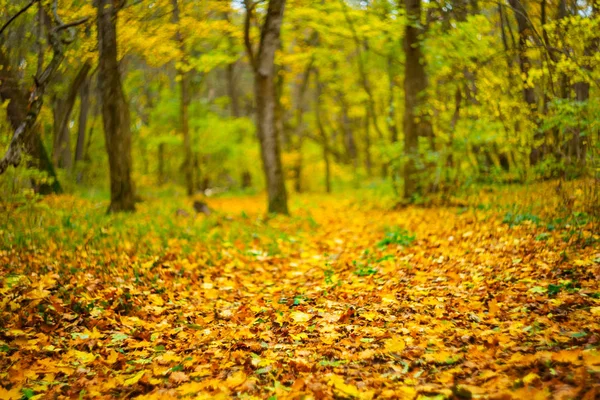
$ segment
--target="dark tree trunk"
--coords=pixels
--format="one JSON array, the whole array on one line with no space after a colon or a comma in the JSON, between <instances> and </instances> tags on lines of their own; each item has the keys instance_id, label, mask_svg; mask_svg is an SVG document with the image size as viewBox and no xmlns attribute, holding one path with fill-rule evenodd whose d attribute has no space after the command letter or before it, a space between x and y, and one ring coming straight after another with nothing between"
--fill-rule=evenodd
<instances>
[{"instance_id":1,"label":"dark tree trunk","mask_svg":"<svg viewBox=\"0 0 600 400\"><path fill-rule=\"evenodd\" d=\"M54 106L54 141L53 156L55 164L59 167L70 170L72 166L71 139L69 124L72 112L78 92L81 87L84 83L91 68L90 64L85 62L78 72L71 84L65 98L57 99Z\"/></svg>"},{"instance_id":2,"label":"dark tree trunk","mask_svg":"<svg viewBox=\"0 0 600 400\"><path fill-rule=\"evenodd\" d=\"M184 154L184 160L183 167L188 197L194 194L193 154L191 139L189 129L189 106L190 102L189 83L189 73L181 69L178 72L180 84L181 97L180 102L180 121L183 138ZM183 59L179 60L184 64L187 63L186 50L183 35L179 27L176 36ZM178 0L172 0L173 10L173 21L178 25L180 20Z\"/></svg>"},{"instance_id":3,"label":"dark tree trunk","mask_svg":"<svg viewBox=\"0 0 600 400\"><path fill-rule=\"evenodd\" d=\"M254 71L255 94L257 110L256 115L257 131L261 147L261 154L267 186L268 198L268 212L273 213L288 214L287 197L280 152L280 145L275 124L275 107L276 103L274 81L274 60L275 52L279 46L280 32L285 6L285 0L270 0L268 5L267 12L261 31L261 37L258 51L255 55L250 43L249 30L251 7L247 2L247 13L245 35L246 46Z\"/></svg>"},{"instance_id":4,"label":"dark tree trunk","mask_svg":"<svg viewBox=\"0 0 600 400\"><path fill-rule=\"evenodd\" d=\"M237 118L241 116L240 111L239 101L237 87L236 70L235 69L237 62L232 63L228 64L226 70L228 95L230 99L230 110L231 116Z\"/></svg>"},{"instance_id":5,"label":"dark tree trunk","mask_svg":"<svg viewBox=\"0 0 600 400\"><path fill-rule=\"evenodd\" d=\"M242 172L241 179L241 187L242 189L246 189L252 187L252 176L249 171L245 170Z\"/></svg>"},{"instance_id":6,"label":"dark tree trunk","mask_svg":"<svg viewBox=\"0 0 600 400\"><path fill-rule=\"evenodd\" d=\"M527 54L527 44L530 28L527 12L523 4L523 0L509 0L509 4L513 10L517 24L519 40L518 44L519 64L521 72L524 77L528 77L531 66L531 63ZM536 103L534 88L528 86L524 84L523 91L523 98L530 108L534 107Z\"/></svg>"},{"instance_id":7,"label":"dark tree trunk","mask_svg":"<svg viewBox=\"0 0 600 400\"><path fill-rule=\"evenodd\" d=\"M226 68L227 92L230 99L230 116L237 118L241 116L239 100L238 85L236 73L237 60L228 64ZM237 53L235 51L235 44L232 36L228 35L228 44L229 48L228 51L230 55L237 57ZM224 17L226 21L231 23L230 12L225 12Z\"/></svg>"},{"instance_id":8,"label":"dark tree trunk","mask_svg":"<svg viewBox=\"0 0 600 400\"><path fill-rule=\"evenodd\" d=\"M75 162L79 162L83 161L84 157L86 134L88 117L90 105L90 79L86 79L83 83L79 91L80 101L80 108L78 124L78 133L75 151Z\"/></svg>"},{"instance_id":9,"label":"dark tree trunk","mask_svg":"<svg viewBox=\"0 0 600 400\"><path fill-rule=\"evenodd\" d=\"M397 124L396 115L395 90L396 86L395 79L395 71L393 67L394 60L392 55L388 55L387 60L388 86L389 93L388 106L388 128L390 135L390 139L391 143L396 143L398 140L398 128Z\"/></svg>"},{"instance_id":10,"label":"dark tree trunk","mask_svg":"<svg viewBox=\"0 0 600 400\"><path fill-rule=\"evenodd\" d=\"M27 111L29 106L26 93L20 88L17 76L15 75L8 58L7 54L0 48L0 89L0 100L9 102L7 106L7 115L12 128L17 131L24 122L28 116ZM31 128L29 132L25 132L25 136L22 143L25 150L33 159L31 165L41 171L45 171L54 182L51 184L35 184L34 187L36 191L42 194L61 193L62 189L52 163L41 138L39 124L35 124Z\"/></svg>"},{"instance_id":11,"label":"dark tree trunk","mask_svg":"<svg viewBox=\"0 0 600 400\"><path fill-rule=\"evenodd\" d=\"M98 79L106 147L109 161L110 177L111 200L108 212L135 211L135 201L134 186L131 176L132 169L130 119L128 104L122 88L121 79L117 57L117 37L116 26L117 10L111 0L97 0L97 11L99 60Z\"/></svg>"},{"instance_id":12,"label":"dark tree trunk","mask_svg":"<svg viewBox=\"0 0 600 400\"><path fill-rule=\"evenodd\" d=\"M364 145L365 161L364 159L365 165L365 169L368 177L372 177L373 173L372 172L372 168L371 143L371 137L370 126L372 117L371 113L369 109L367 109L367 113L364 121L365 129L364 127L365 135ZM383 177L386 177L386 173L382 172ZM381 168L385 169L385 164L383 164Z\"/></svg>"},{"instance_id":13,"label":"dark tree trunk","mask_svg":"<svg viewBox=\"0 0 600 400\"><path fill-rule=\"evenodd\" d=\"M406 54L404 87L405 93L404 134L404 151L405 155L404 176L404 200L411 200L415 195L419 194L420 188L417 175L418 169L419 147L418 149L419 138L428 136L427 122L422 119L417 123L417 111L423 101L421 94L427 87L427 83L419 36L422 32L420 27L421 13L421 0L405 0L406 13L408 20L404 40L404 49Z\"/></svg>"},{"instance_id":14,"label":"dark tree trunk","mask_svg":"<svg viewBox=\"0 0 600 400\"><path fill-rule=\"evenodd\" d=\"M316 84L315 99L315 116L317 124L323 147L323 157L325 168L325 188L327 193L331 193L331 172L330 163L328 138L322 121L321 106L322 84L319 78L318 71L315 71Z\"/></svg>"},{"instance_id":15,"label":"dark tree trunk","mask_svg":"<svg viewBox=\"0 0 600 400\"><path fill-rule=\"evenodd\" d=\"M587 140L581 134L581 127L579 127L574 131L569 148L569 154L571 157L579 166L583 166L585 162L587 147ZM590 83L587 81L581 81L574 84L575 97L578 102L588 102L590 95ZM600 49L600 41L597 37L589 40L584 49L584 55L589 58L596 54ZM589 60L583 68L586 72L591 74L594 65ZM592 6L592 13L591 18L597 18L598 14L598 6L596 2Z\"/></svg>"},{"instance_id":16,"label":"dark tree trunk","mask_svg":"<svg viewBox=\"0 0 600 400\"><path fill-rule=\"evenodd\" d=\"M302 178L303 164L303 158L302 149L304 141L306 127L304 123L304 115L306 108L305 99L305 95L309 85L310 77L313 67L313 59L311 59L303 72L301 80L297 90L296 118L294 130L295 134L294 149L299 153L293 168L295 181L294 182L294 186L296 193L301 193L303 190Z\"/></svg>"},{"instance_id":17,"label":"dark tree trunk","mask_svg":"<svg viewBox=\"0 0 600 400\"><path fill-rule=\"evenodd\" d=\"M90 105L90 78L87 78L83 83L79 91L80 103L80 108L78 122L78 131L76 145L74 152L75 156L74 160L76 164L81 163L84 159L85 153L86 135ZM83 171L79 170L76 176L76 183L81 183L83 176Z\"/></svg>"}]
</instances>

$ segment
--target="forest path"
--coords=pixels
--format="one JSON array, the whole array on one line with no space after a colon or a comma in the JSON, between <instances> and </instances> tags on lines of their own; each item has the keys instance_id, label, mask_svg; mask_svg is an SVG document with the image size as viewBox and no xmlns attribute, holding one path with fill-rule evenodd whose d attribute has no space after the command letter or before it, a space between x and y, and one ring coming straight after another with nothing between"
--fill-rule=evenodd
<instances>
[{"instance_id":1,"label":"forest path","mask_svg":"<svg viewBox=\"0 0 600 400\"><path fill-rule=\"evenodd\" d=\"M564 241L566 230L552 229L529 214L512 215L469 208L410 208L395 212L372 208L356 200L315 201L309 198L298 204L294 217L261 218L259 199L223 199L210 202L216 213L210 217L176 216L172 209L159 211L153 203L140 206L139 214L94 226L91 204L63 197L50 200L49 209L65 206L71 219L59 218L64 229L54 230L42 249L16 247L0 253L3 277L0 323L0 398L17 398L23 394L110 397L145 395L152 399L194 395L203 398L258 397L297 398L303 394L321 398L418 398L491 395L500 398L592 398L599 394L600 342L600 255L596 248ZM72 250L62 241L74 236L77 226L95 231Z\"/></svg>"}]
</instances>

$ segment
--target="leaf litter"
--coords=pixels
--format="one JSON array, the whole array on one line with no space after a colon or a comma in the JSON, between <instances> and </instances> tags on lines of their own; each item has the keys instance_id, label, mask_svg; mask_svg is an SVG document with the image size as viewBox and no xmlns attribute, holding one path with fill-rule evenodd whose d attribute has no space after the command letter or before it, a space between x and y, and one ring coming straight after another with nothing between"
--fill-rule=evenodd
<instances>
[{"instance_id":1,"label":"leaf litter","mask_svg":"<svg viewBox=\"0 0 600 400\"><path fill-rule=\"evenodd\" d=\"M342 199L316 202L308 196L296 205L295 217L264 218L260 198L212 200L214 215L189 219L151 204L142 205L139 213L104 225L84 219L95 209L91 202L65 196L44 200L51 210L75 213L69 224L80 222L81 235L67 227L48 234L48 225L31 229L24 245L5 246L0 255L0 399L41 398L274 398L440 399L449 398L547 399L592 399L600 397L600 253L597 246L574 246L560 229L550 230L530 221L506 223L504 214L488 210L445 208L410 208L393 212ZM584 236L597 240L589 225L581 227ZM135 230L146 223L148 230Z\"/></svg>"}]
</instances>

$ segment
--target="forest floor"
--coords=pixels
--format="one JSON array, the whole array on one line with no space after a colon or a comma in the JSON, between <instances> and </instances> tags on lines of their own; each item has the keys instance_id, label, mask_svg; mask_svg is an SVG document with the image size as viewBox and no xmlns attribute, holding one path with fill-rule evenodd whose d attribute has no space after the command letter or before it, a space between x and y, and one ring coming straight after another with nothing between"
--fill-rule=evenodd
<instances>
[{"instance_id":1,"label":"forest floor","mask_svg":"<svg viewBox=\"0 0 600 400\"><path fill-rule=\"evenodd\" d=\"M411 207L395 211L359 196L294 196L293 217L264 218L263 197L208 199L211 216L195 215L188 200L147 199L134 215L104 216L106 203L69 196L50 197L1 212L0 238L0 399L41 398L232 398L382 398L407 399L482 398L513 399L598 399L600 395L600 254L596 221L578 208L587 195L579 189L568 191L570 198L543 194L555 192L550 186L540 189L489 191L459 207Z\"/></svg>"}]
</instances>

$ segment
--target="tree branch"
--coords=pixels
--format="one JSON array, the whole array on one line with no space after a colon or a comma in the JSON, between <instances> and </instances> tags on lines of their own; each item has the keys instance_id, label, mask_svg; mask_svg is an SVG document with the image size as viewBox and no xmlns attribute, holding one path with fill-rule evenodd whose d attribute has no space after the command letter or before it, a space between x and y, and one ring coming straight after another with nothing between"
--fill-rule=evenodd
<instances>
[{"instance_id":1,"label":"tree branch","mask_svg":"<svg viewBox=\"0 0 600 400\"><path fill-rule=\"evenodd\" d=\"M244 0L244 4L246 9L244 25L244 42L251 67L255 70L259 67L256 63L256 57L250 38L250 28L251 20L254 9L256 5L252 0Z\"/></svg>"},{"instance_id":2,"label":"tree branch","mask_svg":"<svg viewBox=\"0 0 600 400\"><path fill-rule=\"evenodd\" d=\"M0 36L8 26L22 14L26 12L32 5L40 1L38 0L32 0L32 1L25 6L25 7L20 10L4 24L0 30Z\"/></svg>"},{"instance_id":3,"label":"tree branch","mask_svg":"<svg viewBox=\"0 0 600 400\"><path fill-rule=\"evenodd\" d=\"M49 41L54 53L53 57L47 66L40 75L34 78L34 88L30 94L27 114L25 118L15 130L8 149L3 157L0 161L0 176L11 165L15 167L19 165L21 161L22 148L26 138L35 124L41 110L43 103L43 97L47 86L65 57L64 50L64 45L70 43L69 39L65 40L60 37L60 32L85 22L88 18L69 23L63 23L55 12L56 23L60 24L49 31Z\"/></svg>"}]
</instances>

